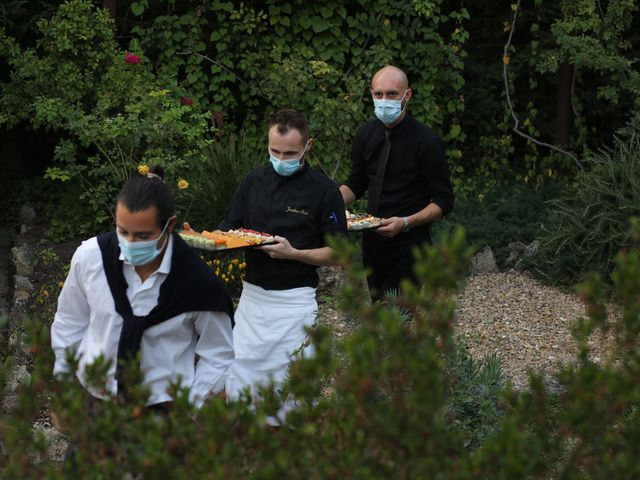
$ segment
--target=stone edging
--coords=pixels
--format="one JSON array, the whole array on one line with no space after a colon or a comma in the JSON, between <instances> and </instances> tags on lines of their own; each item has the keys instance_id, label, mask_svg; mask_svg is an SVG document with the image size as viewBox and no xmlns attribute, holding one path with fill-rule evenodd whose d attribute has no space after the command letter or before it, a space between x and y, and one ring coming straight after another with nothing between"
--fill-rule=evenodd
<instances>
[{"instance_id":1,"label":"stone edging","mask_svg":"<svg viewBox=\"0 0 640 480\"><path fill-rule=\"evenodd\" d=\"M7 342L6 349L8 370L0 413L4 416L15 412L19 403L19 390L22 385L29 385L31 381L29 366L32 356L25 343L24 334L24 323L27 318L26 309L34 288L30 280L33 270L33 258L29 247L19 235L14 235L4 232L13 244L8 256L8 263L5 270L6 282L5 294L10 301L6 302L8 309L6 313L0 311L0 315L6 314L7 323L2 328L6 333ZM63 460L66 449L66 441L61 433L48 425L37 423L33 425L34 435L44 435L49 444L49 458L55 461ZM21 224L20 233L28 231L30 221ZM0 456L5 452L0 441ZM31 218L36 217L34 212ZM23 211L20 216L24 218Z\"/></svg>"}]
</instances>

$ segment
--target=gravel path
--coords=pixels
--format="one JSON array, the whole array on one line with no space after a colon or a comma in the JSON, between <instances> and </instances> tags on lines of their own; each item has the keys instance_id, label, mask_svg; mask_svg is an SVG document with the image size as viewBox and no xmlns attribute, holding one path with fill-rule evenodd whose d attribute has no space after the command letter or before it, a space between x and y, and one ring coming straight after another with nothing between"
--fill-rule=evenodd
<instances>
[{"instance_id":1,"label":"gravel path","mask_svg":"<svg viewBox=\"0 0 640 480\"><path fill-rule=\"evenodd\" d=\"M512 381L515 388L521 388L527 385L527 372L529 368L551 374L561 364L572 362L577 352L576 345L569 330L574 322L585 315L585 308L577 296L543 284L522 273L511 272L477 275L469 279L464 290L458 297L457 322L456 329L464 339L470 352L475 359L495 353L501 360L506 377ZM602 335L596 334L589 342L591 357L596 363L606 359L608 349Z\"/></svg>"},{"instance_id":2,"label":"gravel path","mask_svg":"<svg viewBox=\"0 0 640 480\"><path fill-rule=\"evenodd\" d=\"M495 353L501 361L504 374L517 390L528 386L528 369L551 375L562 364L570 363L576 358L577 348L570 331L572 324L585 314L585 308L577 296L543 284L524 273L510 272L475 275L468 279L457 299L456 332L463 338L472 357L478 360ZM338 338L348 334L354 326L342 321L342 315L325 304L320 306L320 323L328 324ZM596 334L589 342L591 357L596 363L605 360L610 350L600 334Z\"/></svg>"}]
</instances>

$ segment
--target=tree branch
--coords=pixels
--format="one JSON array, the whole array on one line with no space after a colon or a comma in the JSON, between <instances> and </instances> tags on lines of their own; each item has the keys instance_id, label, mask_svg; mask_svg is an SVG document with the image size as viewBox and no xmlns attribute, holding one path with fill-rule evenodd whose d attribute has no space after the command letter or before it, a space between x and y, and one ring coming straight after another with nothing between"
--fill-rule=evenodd
<instances>
[{"instance_id":1,"label":"tree branch","mask_svg":"<svg viewBox=\"0 0 640 480\"><path fill-rule=\"evenodd\" d=\"M538 140L519 129L519 120L514 110L510 95L508 79L507 66L509 57L509 48L511 44L517 18L520 8L521 0L518 0L513 15L508 39L503 51L503 73L504 85L507 103L512 117L514 121L513 131L522 137L534 143L534 144L546 147L556 151L571 158L579 169L582 170L583 168L578 158L568 151L551 144Z\"/></svg>"}]
</instances>

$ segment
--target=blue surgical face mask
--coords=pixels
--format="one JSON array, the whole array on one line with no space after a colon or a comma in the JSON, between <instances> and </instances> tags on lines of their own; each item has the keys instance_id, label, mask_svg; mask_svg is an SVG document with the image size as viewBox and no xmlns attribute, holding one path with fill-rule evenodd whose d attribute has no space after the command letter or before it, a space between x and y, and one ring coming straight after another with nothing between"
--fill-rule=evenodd
<instances>
[{"instance_id":1,"label":"blue surgical face mask","mask_svg":"<svg viewBox=\"0 0 640 480\"><path fill-rule=\"evenodd\" d=\"M404 110L402 103L406 94L406 89L405 92L400 100L383 99L374 99L374 112L378 119L385 124L392 124L399 119Z\"/></svg>"},{"instance_id":2,"label":"blue surgical face mask","mask_svg":"<svg viewBox=\"0 0 640 480\"><path fill-rule=\"evenodd\" d=\"M126 261L134 266L141 266L146 265L156 259L162 251L162 248L158 248L158 242L163 236L168 225L169 221L168 219L160 235L156 238L151 240L145 241L130 242L119 234L117 234L120 249Z\"/></svg>"},{"instance_id":3,"label":"blue surgical face mask","mask_svg":"<svg viewBox=\"0 0 640 480\"><path fill-rule=\"evenodd\" d=\"M293 159L281 160L275 157L269 149L270 161L276 173L282 176L290 176L298 171L302 166L301 161L307 149L308 141L300 157Z\"/></svg>"}]
</instances>

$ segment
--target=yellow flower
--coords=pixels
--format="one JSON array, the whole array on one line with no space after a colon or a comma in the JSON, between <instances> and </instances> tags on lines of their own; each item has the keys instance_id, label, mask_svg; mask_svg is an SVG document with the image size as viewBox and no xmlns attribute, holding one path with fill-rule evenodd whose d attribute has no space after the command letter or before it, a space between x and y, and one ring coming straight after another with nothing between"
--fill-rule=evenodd
<instances>
[{"instance_id":1,"label":"yellow flower","mask_svg":"<svg viewBox=\"0 0 640 480\"><path fill-rule=\"evenodd\" d=\"M239 263L237 258L235 258L232 260L232 264L234 265L238 265L238 263Z\"/></svg>"},{"instance_id":2,"label":"yellow flower","mask_svg":"<svg viewBox=\"0 0 640 480\"><path fill-rule=\"evenodd\" d=\"M187 188L188 188L189 184L186 180L182 179L180 179L177 184L178 188L178 189L183 190Z\"/></svg>"},{"instance_id":3,"label":"yellow flower","mask_svg":"<svg viewBox=\"0 0 640 480\"><path fill-rule=\"evenodd\" d=\"M246 264L247 263L243 262L239 265L239 267L241 270L246 268Z\"/></svg>"},{"instance_id":4,"label":"yellow flower","mask_svg":"<svg viewBox=\"0 0 640 480\"><path fill-rule=\"evenodd\" d=\"M149 169L150 170L148 166L143 164L140 164L137 168L138 173L141 175L145 176L149 173Z\"/></svg>"},{"instance_id":5,"label":"yellow flower","mask_svg":"<svg viewBox=\"0 0 640 480\"><path fill-rule=\"evenodd\" d=\"M383 22L384 25L387 26L391 23L389 19L387 18L385 18Z\"/></svg>"}]
</instances>

